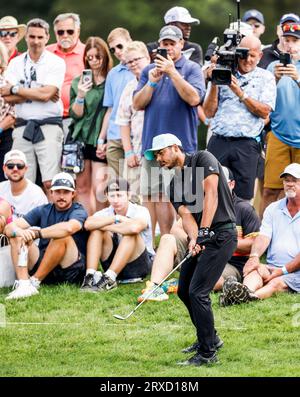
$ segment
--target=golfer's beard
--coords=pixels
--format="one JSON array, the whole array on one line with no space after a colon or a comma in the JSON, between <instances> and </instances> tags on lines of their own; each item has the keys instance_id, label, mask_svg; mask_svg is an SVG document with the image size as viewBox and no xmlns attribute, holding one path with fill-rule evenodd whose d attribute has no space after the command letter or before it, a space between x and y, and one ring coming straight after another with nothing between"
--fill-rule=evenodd
<instances>
[{"instance_id":1,"label":"golfer's beard","mask_svg":"<svg viewBox=\"0 0 300 397\"><path fill-rule=\"evenodd\" d=\"M296 192L295 192L291 190L287 190L285 193L285 196L288 198L295 198L296 196Z\"/></svg>"}]
</instances>

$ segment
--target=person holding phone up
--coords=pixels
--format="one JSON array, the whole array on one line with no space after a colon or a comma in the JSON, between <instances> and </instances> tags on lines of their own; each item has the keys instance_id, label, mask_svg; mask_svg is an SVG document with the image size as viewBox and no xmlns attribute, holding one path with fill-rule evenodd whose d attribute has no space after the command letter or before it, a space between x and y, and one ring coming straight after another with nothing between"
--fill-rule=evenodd
<instances>
[{"instance_id":1,"label":"person holding phone up","mask_svg":"<svg viewBox=\"0 0 300 397\"><path fill-rule=\"evenodd\" d=\"M197 149L197 130L198 124L197 107L204 97L205 89L203 74L199 65L192 61L186 59L181 53L184 43L182 32L177 26L168 25L163 27L160 31L158 40L160 48L167 50L167 57L157 54L155 62L146 67L142 72L137 89L134 94L133 107L137 110L145 110L142 138L142 154L152 146L152 141L154 137L163 133L172 133L182 141L184 150L188 153L194 153ZM175 217L175 213L170 203L165 197L163 184L159 182L159 173L165 174L159 168L156 160L147 161L143 157L141 173L141 194L143 195L145 204L152 215L152 221L154 225L157 218L160 228L161 234L169 233Z\"/></svg>"},{"instance_id":2,"label":"person holding phone up","mask_svg":"<svg viewBox=\"0 0 300 397\"><path fill-rule=\"evenodd\" d=\"M268 70L274 73L277 85L277 97L275 109L270 115L271 125L271 132L268 137L268 142L266 156L265 178L263 199L264 209L273 202L279 199L283 189L282 179L278 175L291 163L300 163L300 115L299 111L300 99L300 24L291 22L286 24L282 25L284 50L286 54L282 54L281 61L275 61L269 65ZM285 66L283 62L288 55L290 56L290 62L288 59Z\"/></svg>"},{"instance_id":3,"label":"person holding phone up","mask_svg":"<svg viewBox=\"0 0 300 397\"><path fill-rule=\"evenodd\" d=\"M82 74L74 79L71 86L70 99L70 115L73 120L71 127L72 135L73 139L81 141L85 144L84 151L84 170L76 176L78 201L81 202L90 214L105 207L106 203L104 196L106 169L105 145L103 145L106 136L99 136L102 125L102 131L106 131L107 127L103 126L106 120L105 116L107 109L102 105L106 77L113 64L108 47L104 40L99 37L89 37L85 45L84 58L85 69ZM100 139L102 144L100 149Z\"/></svg>"}]
</instances>

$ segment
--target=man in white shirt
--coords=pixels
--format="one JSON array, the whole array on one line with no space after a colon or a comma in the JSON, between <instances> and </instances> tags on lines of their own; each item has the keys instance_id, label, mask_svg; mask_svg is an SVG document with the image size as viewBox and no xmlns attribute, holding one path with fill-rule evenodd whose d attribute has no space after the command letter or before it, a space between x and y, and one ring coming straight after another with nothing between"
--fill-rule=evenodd
<instances>
[{"instance_id":1,"label":"man in white shirt","mask_svg":"<svg viewBox=\"0 0 300 397\"><path fill-rule=\"evenodd\" d=\"M152 244L152 232L150 215L148 209L140 205L134 204L129 201L129 186L126 180L119 178L109 181L106 191L110 206L96 213L87 219L84 226L90 233L87 246L87 272L81 290L92 292L103 292L117 287L116 279L129 282L141 281L151 271L152 263L152 258L155 254ZM102 267L105 272L102 276L99 281L95 283L95 275L100 258Z\"/></svg>"},{"instance_id":2,"label":"man in white shirt","mask_svg":"<svg viewBox=\"0 0 300 397\"><path fill-rule=\"evenodd\" d=\"M25 39L29 50L11 61L7 70L6 77L10 84L1 88L1 93L7 102L16 104L17 127L13 133L13 148L23 151L26 156L29 166L26 176L35 183L37 167L37 161L40 168L43 184L46 189L50 189L52 177L60 171L60 162L63 138L62 122L63 106L60 97L60 91L64 80L65 70L65 62L60 58L44 49L49 39L49 24L43 20L36 18L27 23Z\"/></svg>"},{"instance_id":3,"label":"man in white shirt","mask_svg":"<svg viewBox=\"0 0 300 397\"><path fill-rule=\"evenodd\" d=\"M26 156L20 150L12 150L5 154L3 170L8 180L0 183L0 196L9 202L13 208L13 221L26 214L31 210L41 205L47 204L48 202L47 198L42 189L24 176L28 168Z\"/></svg>"}]
</instances>

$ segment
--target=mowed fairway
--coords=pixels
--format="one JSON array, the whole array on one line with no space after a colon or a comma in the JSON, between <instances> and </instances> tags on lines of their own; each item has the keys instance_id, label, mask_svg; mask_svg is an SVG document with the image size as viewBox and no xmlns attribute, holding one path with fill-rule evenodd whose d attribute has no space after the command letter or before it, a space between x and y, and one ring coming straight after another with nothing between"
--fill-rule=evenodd
<instances>
[{"instance_id":1,"label":"mowed fairway","mask_svg":"<svg viewBox=\"0 0 300 397\"><path fill-rule=\"evenodd\" d=\"M108 293L96 294L81 293L75 286L41 287L40 294L24 300L6 302L4 299L9 289L0 289L1 313L6 313L6 326L2 323L0 329L0 376L54 376L111 377L115 376L128 377L134 376L169 377L248 376L269 377L300 376L300 351L299 347L300 323L300 305L299 294L281 294L262 302L255 302L245 305L226 308L220 308L217 302L218 295L212 294L212 298L216 321L216 327L225 343L219 354L219 363L211 367L203 367L193 368L179 367L176 363L186 357L179 351L194 341L195 335L185 308L176 295L170 295L169 301L159 303L149 302L143 305L126 322L114 319L113 314L127 315L137 304L136 298L144 284L122 285Z\"/></svg>"}]
</instances>

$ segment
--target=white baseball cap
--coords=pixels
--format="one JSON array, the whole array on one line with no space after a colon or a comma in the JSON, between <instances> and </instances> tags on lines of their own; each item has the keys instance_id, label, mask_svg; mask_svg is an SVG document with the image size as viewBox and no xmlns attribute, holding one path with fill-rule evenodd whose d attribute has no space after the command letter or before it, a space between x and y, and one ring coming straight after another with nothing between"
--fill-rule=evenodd
<instances>
[{"instance_id":1,"label":"white baseball cap","mask_svg":"<svg viewBox=\"0 0 300 397\"><path fill-rule=\"evenodd\" d=\"M300 164L298 163L292 163L288 165L280 175L280 178L284 177L286 175L290 175L298 179L300 179Z\"/></svg>"},{"instance_id":2,"label":"white baseball cap","mask_svg":"<svg viewBox=\"0 0 300 397\"><path fill-rule=\"evenodd\" d=\"M179 22L191 24L200 24L200 20L192 17L190 13L186 8L177 6L168 10L165 15L164 18L165 23L168 24L174 22Z\"/></svg>"},{"instance_id":3,"label":"white baseball cap","mask_svg":"<svg viewBox=\"0 0 300 397\"><path fill-rule=\"evenodd\" d=\"M61 172L61 173L56 174L53 178L51 182L51 188L49 188L53 191L63 189L61 190L75 191L75 183L73 178L70 174L65 172Z\"/></svg>"},{"instance_id":4,"label":"white baseball cap","mask_svg":"<svg viewBox=\"0 0 300 397\"><path fill-rule=\"evenodd\" d=\"M22 151L18 150L12 150L8 152L5 155L3 163L4 165L8 162L12 160L19 160L23 161L24 164L27 165L27 160L25 155Z\"/></svg>"},{"instance_id":5,"label":"white baseball cap","mask_svg":"<svg viewBox=\"0 0 300 397\"><path fill-rule=\"evenodd\" d=\"M180 140L174 135L169 133L164 133L166 134L161 134L153 138L152 144L152 148L145 151L144 155L147 161L148 160L153 160L155 159L154 152L165 148L171 146L175 144L181 147L182 147L182 144Z\"/></svg>"}]
</instances>

